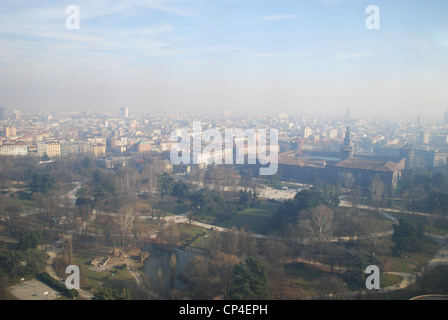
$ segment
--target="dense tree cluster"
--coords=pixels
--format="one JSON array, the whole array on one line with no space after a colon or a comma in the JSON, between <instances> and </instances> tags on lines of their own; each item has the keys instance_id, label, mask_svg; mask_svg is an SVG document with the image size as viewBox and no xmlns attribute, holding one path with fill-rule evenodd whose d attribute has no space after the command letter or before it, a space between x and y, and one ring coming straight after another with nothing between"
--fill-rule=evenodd
<instances>
[{"instance_id":1,"label":"dense tree cluster","mask_svg":"<svg viewBox=\"0 0 448 320\"><path fill-rule=\"evenodd\" d=\"M332 209L338 207L340 202L339 195L339 187L334 185L327 184L319 188L318 187L308 188L298 192L293 199L284 201L273 218L272 223L273 228L278 229L283 229L289 224L296 224L301 219L304 212L320 205L324 205Z\"/></svg>"},{"instance_id":2,"label":"dense tree cluster","mask_svg":"<svg viewBox=\"0 0 448 320\"><path fill-rule=\"evenodd\" d=\"M403 219L399 219L398 223L393 225L393 231L392 240L394 244L393 251L394 255L399 256L405 253L412 252L418 250L421 240L424 236L424 227L422 223L419 223L416 227Z\"/></svg>"}]
</instances>

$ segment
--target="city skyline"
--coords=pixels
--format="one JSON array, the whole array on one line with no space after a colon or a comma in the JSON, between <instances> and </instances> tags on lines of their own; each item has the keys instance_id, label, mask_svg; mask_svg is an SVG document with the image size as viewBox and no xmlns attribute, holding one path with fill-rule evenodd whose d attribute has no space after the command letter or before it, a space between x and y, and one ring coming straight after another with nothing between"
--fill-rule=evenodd
<instances>
[{"instance_id":1,"label":"city skyline","mask_svg":"<svg viewBox=\"0 0 448 320\"><path fill-rule=\"evenodd\" d=\"M51 1L27 2L3 1L0 5L0 98L0 106L8 109L33 110L44 108L61 111L88 110L94 111L117 110L125 105L132 111L161 112L220 112L225 108L234 112L283 112L292 114L343 115L349 107L351 114L374 117L423 116L427 119L441 119L448 106L446 52L448 48L448 27L444 13L448 5L439 1L428 1L423 4L417 1L373 2L346 0L293 1L257 1L219 0L203 2L159 0L116 2L104 0L64 2ZM371 3L380 9L380 30L366 29L366 9ZM66 28L68 5L76 5L80 11L80 28L72 31Z\"/></svg>"}]
</instances>

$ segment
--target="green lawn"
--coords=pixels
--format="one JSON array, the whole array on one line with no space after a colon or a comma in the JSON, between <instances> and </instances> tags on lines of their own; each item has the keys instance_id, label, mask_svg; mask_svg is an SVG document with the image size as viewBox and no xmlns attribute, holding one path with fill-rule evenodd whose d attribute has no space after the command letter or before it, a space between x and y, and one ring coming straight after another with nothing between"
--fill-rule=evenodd
<instances>
[{"instance_id":1,"label":"green lawn","mask_svg":"<svg viewBox=\"0 0 448 320\"><path fill-rule=\"evenodd\" d=\"M181 235L180 239L180 243L183 245L189 246L197 248L202 248L204 240L207 236L210 231L204 228L198 226L185 224L179 224L178 229Z\"/></svg>"},{"instance_id":2,"label":"green lawn","mask_svg":"<svg viewBox=\"0 0 448 320\"><path fill-rule=\"evenodd\" d=\"M317 291L313 283L314 280L329 274L329 273L318 269L314 269L301 263L292 263L285 265L285 274L288 280L288 285L287 286L295 291L299 291L301 295L308 296L313 296L317 294Z\"/></svg>"},{"instance_id":3,"label":"green lawn","mask_svg":"<svg viewBox=\"0 0 448 320\"><path fill-rule=\"evenodd\" d=\"M384 246L385 250L381 254L376 257L384 262L385 260L384 271L402 272L411 273L417 271L419 266L426 266L428 263L436 253L439 247L437 243L431 239L425 237L424 241L422 241L420 250L415 252L404 253L401 257L396 257L392 256L392 252L391 247L394 246L390 236L384 238Z\"/></svg>"},{"instance_id":4,"label":"green lawn","mask_svg":"<svg viewBox=\"0 0 448 320\"><path fill-rule=\"evenodd\" d=\"M106 256L104 252L89 250L85 250L75 254L73 263L80 267L81 278L84 280L81 284L94 292L100 283L106 283L109 288L120 290L124 288L132 289L136 287L136 282L129 271L125 269L121 270L117 267L113 267L106 271L95 271L90 269L90 262L93 258L101 256Z\"/></svg>"},{"instance_id":5,"label":"green lawn","mask_svg":"<svg viewBox=\"0 0 448 320\"><path fill-rule=\"evenodd\" d=\"M400 283L401 283L402 279L403 281L402 277L395 275L385 274L381 274L380 281L380 287L383 288L396 285Z\"/></svg>"},{"instance_id":6,"label":"green lawn","mask_svg":"<svg viewBox=\"0 0 448 320\"><path fill-rule=\"evenodd\" d=\"M257 234L262 234L267 226L270 224L272 216L277 210L280 204L276 203L271 203L268 202L260 204L259 206L253 208L249 208L237 214L232 215L230 219L217 223L217 226L226 228L230 228L234 226L238 228L244 227L251 230Z\"/></svg>"}]
</instances>

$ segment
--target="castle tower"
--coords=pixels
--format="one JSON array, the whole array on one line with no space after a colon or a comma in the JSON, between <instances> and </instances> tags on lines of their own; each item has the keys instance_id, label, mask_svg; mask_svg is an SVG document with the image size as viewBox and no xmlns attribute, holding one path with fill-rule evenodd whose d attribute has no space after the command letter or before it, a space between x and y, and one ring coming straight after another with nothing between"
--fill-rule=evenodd
<instances>
[{"instance_id":1,"label":"castle tower","mask_svg":"<svg viewBox=\"0 0 448 320\"><path fill-rule=\"evenodd\" d=\"M400 149L400 154L401 158L405 158L405 169L409 170L414 168L414 164L415 150L408 145L407 145Z\"/></svg>"},{"instance_id":2,"label":"castle tower","mask_svg":"<svg viewBox=\"0 0 448 320\"><path fill-rule=\"evenodd\" d=\"M347 127L345 135L344 142L340 150L340 155L341 161L354 158L353 157L354 151L354 148L351 142L350 133L349 127Z\"/></svg>"}]
</instances>

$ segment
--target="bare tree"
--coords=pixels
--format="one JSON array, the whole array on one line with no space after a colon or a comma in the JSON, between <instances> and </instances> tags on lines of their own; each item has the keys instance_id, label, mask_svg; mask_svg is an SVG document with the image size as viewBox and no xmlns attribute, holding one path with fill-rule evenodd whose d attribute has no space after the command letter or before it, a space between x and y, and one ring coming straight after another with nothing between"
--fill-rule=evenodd
<instances>
[{"instance_id":1,"label":"bare tree","mask_svg":"<svg viewBox=\"0 0 448 320\"><path fill-rule=\"evenodd\" d=\"M371 196L372 205L376 208L378 208L385 204L384 203L383 199L386 191L386 187L384 183L377 174L371 179L371 183L369 188Z\"/></svg>"},{"instance_id":2,"label":"bare tree","mask_svg":"<svg viewBox=\"0 0 448 320\"><path fill-rule=\"evenodd\" d=\"M366 236L366 227L367 219L366 214L359 210L354 208L352 209L348 209L335 215L334 223L335 225L335 234L339 238L344 237L348 237L349 242L353 242L357 239Z\"/></svg>"},{"instance_id":3,"label":"bare tree","mask_svg":"<svg viewBox=\"0 0 448 320\"><path fill-rule=\"evenodd\" d=\"M319 242L325 242L329 240L333 234L334 227L333 224L333 210L324 205L320 205L311 209L310 210L308 215L307 224L308 234Z\"/></svg>"},{"instance_id":4,"label":"bare tree","mask_svg":"<svg viewBox=\"0 0 448 320\"><path fill-rule=\"evenodd\" d=\"M305 253L308 255L308 259L315 262L317 258L320 254L322 250L324 243L330 240L330 239L333 234L333 211L329 208L324 205L320 205L309 210L306 215L307 218L304 221L304 226L307 236L305 249L306 249Z\"/></svg>"},{"instance_id":5,"label":"bare tree","mask_svg":"<svg viewBox=\"0 0 448 320\"><path fill-rule=\"evenodd\" d=\"M370 215L368 220L366 219L365 225L366 235L368 235L368 238L370 246L371 253L374 257L375 255L378 247L381 243L382 242L382 238L380 236L381 231L384 230L387 223L382 220L381 219L381 213L378 211L374 213L376 214Z\"/></svg>"},{"instance_id":6,"label":"bare tree","mask_svg":"<svg viewBox=\"0 0 448 320\"><path fill-rule=\"evenodd\" d=\"M22 212L22 207L19 202L15 199L4 195L0 195L0 213L7 221L9 231L13 234L19 231L18 230L20 225L19 221L21 210Z\"/></svg>"},{"instance_id":7,"label":"bare tree","mask_svg":"<svg viewBox=\"0 0 448 320\"><path fill-rule=\"evenodd\" d=\"M286 261L288 249L285 243L269 236L263 243L261 248L263 255L270 264L277 267L281 265Z\"/></svg>"},{"instance_id":8,"label":"bare tree","mask_svg":"<svg viewBox=\"0 0 448 320\"><path fill-rule=\"evenodd\" d=\"M209 267L208 269L211 277L211 281L218 291L221 291L224 299L228 299L228 294L233 281L233 272L234 266L240 262L240 259L234 255L229 255L221 252L214 258L209 261Z\"/></svg>"},{"instance_id":9,"label":"bare tree","mask_svg":"<svg viewBox=\"0 0 448 320\"><path fill-rule=\"evenodd\" d=\"M159 223L164 220L167 214L173 210L174 206L173 198L170 196L162 196L154 203L153 208L153 212L154 216L158 221Z\"/></svg>"},{"instance_id":10,"label":"bare tree","mask_svg":"<svg viewBox=\"0 0 448 320\"><path fill-rule=\"evenodd\" d=\"M62 253L68 264L69 265L71 265L73 261L73 250L72 241L71 237L66 237L63 242L62 247L63 253Z\"/></svg>"},{"instance_id":11,"label":"bare tree","mask_svg":"<svg viewBox=\"0 0 448 320\"><path fill-rule=\"evenodd\" d=\"M117 247L118 242L119 242L121 230L119 225L114 217L107 217L104 222L103 226L103 230L105 239L105 242L106 246L110 247L112 252L111 251L112 255L115 255L115 251Z\"/></svg>"},{"instance_id":12,"label":"bare tree","mask_svg":"<svg viewBox=\"0 0 448 320\"><path fill-rule=\"evenodd\" d=\"M236 227L232 227L231 229L221 234L222 251L227 254L239 255L238 254L239 240L238 231Z\"/></svg>"},{"instance_id":13,"label":"bare tree","mask_svg":"<svg viewBox=\"0 0 448 320\"><path fill-rule=\"evenodd\" d=\"M361 205L361 191L360 187L356 186L355 186L351 188L350 193L350 198L352 203L352 207L354 211L357 211L359 208L360 203Z\"/></svg>"},{"instance_id":14,"label":"bare tree","mask_svg":"<svg viewBox=\"0 0 448 320\"><path fill-rule=\"evenodd\" d=\"M313 281L313 286L317 288L318 294L319 299L328 300L339 300L343 298L348 291L348 285L338 277L334 276L325 276L318 278Z\"/></svg>"},{"instance_id":15,"label":"bare tree","mask_svg":"<svg viewBox=\"0 0 448 320\"><path fill-rule=\"evenodd\" d=\"M205 257L197 255L189 261L184 274L184 278L188 284L190 290L190 294L193 299L209 299L213 297L213 292L212 287L210 280L209 268L207 263Z\"/></svg>"},{"instance_id":16,"label":"bare tree","mask_svg":"<svg viewBox=\"0 0 448 320\"><path fill-rule=\"evenodd\" d=\"M129 231L132 227L136 218L138 219L136 210L135 205L129 204L124 206L123 206L118 209L118 221L120 228L120 242L121 246L125 246L127 242L127 235Z\"/></svg>"},{"instance_id":17,"label":"bare tree","mask_svg":"<svg viewBox=\"0 0 448 320\"><path fill-rule=\"evenodd\" d=\"M253 231L247 231L243 228L242 228L237 231L238 233L238 256L243 260L251 256L255 256L257 253L257 242L254 234Z\"/></svg>"},{"instance_id":18,"label":"bare tree","mask_svg":"<svg viewBox=\"0 0 448 320\"><path fill-rule=\"evenodd\" d=\"M180 236L180 233L178 229L177 224L173 223L167 223L162 230L158 233L159 239L163 242L167 244L169 252L170 251L172 251L174 247L178 244Z\"/></svg>"},{"instance_id":19,"label":"bare tree","mask_svg":"<svg viewBox=\"0 0 448 320\"><path fill-rule=\"evenodd\" d=\"M207 255L211 258L218 256L218 254L222 252L222 234L220 231L212 230L212 232L208 235L207 240L205 244L205 248Z\"/></svg>"}]
</instances>

